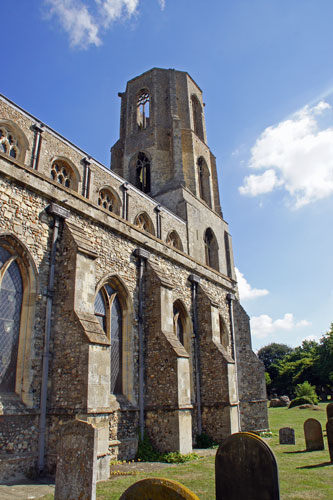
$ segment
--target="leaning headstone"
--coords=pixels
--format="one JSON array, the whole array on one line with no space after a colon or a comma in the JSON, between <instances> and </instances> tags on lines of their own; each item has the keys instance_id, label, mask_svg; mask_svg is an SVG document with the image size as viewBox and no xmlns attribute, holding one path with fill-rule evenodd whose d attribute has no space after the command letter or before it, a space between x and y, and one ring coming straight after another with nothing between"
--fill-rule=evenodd
<instances>
[{"instance_id":1,"label":"leaning headstone","mask_svg":"<svg viewBox=\"0 0 333 500\"><path fill-rule=\"evenodd\" d=\"M321 423L317 420L312 418L308 418L304 423L304 434L306 445L306 450L309 451L324 450L324 443Z\"/></svg>"},{"instance_id":2,"label":"leaning headstone","mask_svg":"<svg viewBox=\"0 0 333 500\"><path fill-rule=\"evenodd\" d=\"M295 432L293 428L288 427L284 427L279 429L279 444L288 444L294 445L295 443Z\"/></svg>"},{"instance_id":3,"label":"leaning headstone","mask_svg":"<svg viewBox=\"0 0 333 500\"><path fill-rule=\"evenodd\" d=\"M279 489L278 470L276 460L272 451L266 442L255 434L242 432L229 436L220 446L217 452L215 460L215 470L216 500L280 500Z\"/></svg>"},{"instance_id":4,"label":"leaning headstone","mask_svg":"<svg viewBox=\"0 0 333 500\"><path fill-rule=\"evenodd\" d=\"M97 429L92 425L79 420L74 420L63 425L57 451L57 463L54 500L96 500L96 479L97 457Z\"/></svg>"},{"instance_id":5,"label":"leaning headstone","mask_svg":"<svg viewBox=\"0 0 333 500\"><path fill-rule=\"evenodd\" d=\"M328 445L330 457L330 461L333 462L333 417L329 418L326 424L326 428L327 434Z\"/></svg>"},{"instance_id":6,"label":"leaning headstone","mask_svg":"<svg viewBox=\"0 0 333 500\"><path fill-rule=\"evenodd\" d=\"M129 487L122 495L119 500L195 500L199 500L199 498L187 488L178 482L160 478L152 478L138 481Z\"/></svg>"},{"instance_id":7,"label":"leaning headstone","mask_svg":"<svg viewBox=\"0 0 333 500\"><path fill-rule=\"evenodd\" d=\"M327 421L328 420L333 417L333 403L329 403L326 408L327 417Z\"/></svg>"}]
</instances>

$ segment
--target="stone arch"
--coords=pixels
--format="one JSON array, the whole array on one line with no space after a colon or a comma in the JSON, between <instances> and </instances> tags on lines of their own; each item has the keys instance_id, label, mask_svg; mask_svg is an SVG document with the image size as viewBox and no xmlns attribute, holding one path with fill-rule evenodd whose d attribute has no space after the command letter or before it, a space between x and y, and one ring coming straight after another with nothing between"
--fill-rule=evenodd
<instances>
[{"instance_id":1,"label":"stone arch","mask_svg":"<svg viewBox=\"0 0 333 500\"><path fill-rule=\"evenodd\" d=\"M202 111L202 107L200 102L198 98L195 94L192 94L191 99L192 110L193 122L193 129L196 135L203 141L204 141L204 131L203 124Z\"/></svg>"},{"instance_id":2,"label":"stone arch","mask_svg":"<svg viewBox=\"0 0 333 500\"><path fill-rule=\"evenodd\" d=\"M133 378L133 373L134 369L133 360L133 340L132 335L133 313L133 304L128 290L125 284L121 278L115 275L110 275L103 278L98 284L96 289L95 304L95 314L101 325L101 326L111 342L110 353L110 368L111 378L110 383L114 382L114 386L116 389L115 395L122 394L130 401L134 403ZM117 346L116 347L120 353L119 365L120 375L112 372L112 360L116 359L112 350L113 347L112 342L112 313L114 312L119 315L117 324L121 324L120 339L120 343L121 347ZM105 316L103 317L101 313L101 301L103 301L105 306Z\"/></svg>"},{"instance_id":3,"label":"stone arch","mask_svg":"<svg viewBox=\"0 0 333 500\"><path fill-rule=\"evenodd\" d=\"M199 188L199 195L202 200L206 202L211 209L211 199L210 176L210 172L207 164L204 158L202 156L197 159L198 180Z\"/></svg>"},{"instance_id":4,"label":"stone arch","mask_svg":"<svg viewBox=\"0 0 333 500\"><path fill-rule=\"evenodd\" d=\"M38 274L36 265L30 253L25 245L14 235L10 233L2 233L0 236L0 247L3 251L2 267L0 271L0 290L6 279L6 273L13 272L19 273L22 285L22 294L20 310L17 310L15 321L17 326L15 345L11 345L11 352L14 374L13 384L7 392L15 392L22 400L24 404L31 407L33 403L32 397L30 393L30 387L32 380L31 360L33 359L33 336L36 300L38 284ZM1 292L1 308L5 303L6 297Z\"/></svg>"},{"instance_id":5,"label":"stone arch","mask_svg":"<svg viewBox=\"0 0 333 500\"><path fill-rule=\"evenodd\" d=\"M219 250L217 240L215 235L211 228L207 228L204 234L205 259L206 264L219 272Z\"/></svg>"},{"instance_id":6,"label":"stone arch","mask_svg":"<svg viewBox=\"0 0 333 500\"><path fill-rule=\"evenodd\" d=\"M58 183L64 187L71 189L75 191L78 191L79 184L81 180L80 174L77 168L71 160L63 156L59 156L52 159L50 175L53 180Z\"/></svg>"},{"instance_id":7,"label":"stone arch","mask_svg":"<svg viewBox=\"0 0 333 500\"><path fill-rule=\"evenodd\" d=\"M138 227L140 229L149 233L153 235L155 235L155 231L153 223L151 219L147 213L145 212L139 212L141 213L137 214L134 220L134 225Z\"/></svg>"},{"instance_id":8,"label":"stone arch","mask_svg":"<svg viewBox=\"0 0 333 500\"><path fill-rule=\"evenodd\" d=\"M175 230L173 230L169 232L166 239L166 243L172 247L177 249L183 251L183 247L182 242L178 234Z\"/></svg>"},{"instance_id":9,"label":"stone arch","mask_svg":"<svg viewBox=\"0 0 333 500\"><path fill-rule=\"evenodd\" d=\"M97 202L99 206L107 211L120 215L121 202L119 196L111 186L105 185L100 188L98 192L98 198Z\"/></svg>"},{"instance_id":10,"label":"stone arch","mask_svg":"<svg viewBox=\"0 0 333 500\"><path fill-rule=\"evenodd\" d=\"M29 142L24 132L18 127L16 123L8 119L4 119L0 118L0 151L5 153L23 163L25 162L26 153L29 148Z\"/></svg>"},{"instance_id":11,"label":"stone arch","mask_svg":"<svg viewBox=\"0 0 333 500\"><path fill-rule=\"evenodd\" d=\"M136 124L139 130L142 130L148 128L150 124L150 117L151 99L150 92L148 88L142 88L136 95Z\"/></svg>"}]
</instances>

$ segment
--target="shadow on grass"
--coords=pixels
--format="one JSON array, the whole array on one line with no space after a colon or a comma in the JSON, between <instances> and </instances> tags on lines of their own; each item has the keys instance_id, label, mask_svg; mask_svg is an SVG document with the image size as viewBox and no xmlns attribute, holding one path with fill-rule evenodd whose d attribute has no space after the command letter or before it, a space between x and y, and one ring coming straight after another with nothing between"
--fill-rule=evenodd
<instances>
[{"instance_id":1,"label":"shadow on grass","mask_svg":"<svg viewBox=\"0 0 333 500\"><path fill-rule=\"evenodd\" d=\"M295 469L311 469L323 467L329 466L333 466L333 463L331 462L324 462L324 463L313 465L298 467Z\"/></svg>"},{"instance_id":2,"label":"shadow on grass","mask_svg":"<svg viewBox=\"0 0 333 500\"><path fill-rule=\"evenodd\" d=\"M300 450L296 451L288 451L282 452L285 454L296 454L307 453L310 451L306 450Z\"/></svg>"}]
</instances>

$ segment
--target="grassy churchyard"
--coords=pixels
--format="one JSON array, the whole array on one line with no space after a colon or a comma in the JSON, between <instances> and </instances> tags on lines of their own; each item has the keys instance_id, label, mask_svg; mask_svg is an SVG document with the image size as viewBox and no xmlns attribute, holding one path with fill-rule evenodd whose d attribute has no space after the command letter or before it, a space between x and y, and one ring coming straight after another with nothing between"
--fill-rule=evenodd
<instances>
[{"instance_id":1,"label":"grassy churchyard","mask_svg":"<svg viewBox=\"0 0 333 500\"><path fill-rule=\"evenodd\" d=\"M293 408L289 410L285 408L269 408L269 415L270 428L273 436L265 439L274 452L278 463L281 500L333 500L333 465L328 462L330 461L326 438L324 436L325 450L310 452L305 452L305 445L303 429L303 422L309 418L314 418L320 421L325 435L326 415L326 404L320 403L317 410ZM138 480L148 477L163 477L179 481L190 489L202 500L215 500L214 465L214 455L198 459L189 463L173 465L169 465L162 469L150 471L140 471L140 463L137 468L112 465L112 480L97 484L97 500L118 500L127 487ZM294 427L296 437L296 445L279 445L278 429L282 427ZM43 497L44 500L51 500L54 496L48 495Z\"/></svg>"}]
</instances>

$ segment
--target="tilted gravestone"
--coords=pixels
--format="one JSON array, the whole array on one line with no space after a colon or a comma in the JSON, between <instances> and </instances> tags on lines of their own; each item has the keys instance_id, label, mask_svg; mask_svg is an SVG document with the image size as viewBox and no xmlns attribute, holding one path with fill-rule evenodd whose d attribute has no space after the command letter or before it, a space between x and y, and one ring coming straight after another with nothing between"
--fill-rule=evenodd
<instances>
[{"instance_id":1,"label":"tilted gravestone","mask_svg":"<svg viewBox=\"0 0 333 500\"><path fill-rule=\"evenodd\" d=\"M328 445L330 457L330 461L333 462L333 417L329 418L326 424L326 428L327 434Z\"/></svg>"},{"instance_id":2,"label":"tilted gravestone","mask_svg":"<svg viewBox=\"0 0 333 500\"><path fill-rule=\"evenodd\" d=\"M280 500L279 489L278 470L276 460L272 451L266 442L255 434L242 432L229 436L220 446L217 452L215 460L215 470L216 500Z\"/></svg>"},{"instance_id":3,"label":"tilted gravestone","mask_svg":"<svg viewBox=\"0 0 333 500\"><path fill-rule=\"evenodd\" d=\"M279 429L279 444L290 444L294 445L295 443L295 432L293 428L288 427L284 427Z\"/></svg>"},{"instance_id":4,"label":"tilted gravestone","mask_svg":"<svg viewBox=\"0 0 333 500\"><path fill-rule=\"evenodd\" d=\"M329 403L326 408L327 417L327 421L328 420L333 417L333 403Z\"/></svg>"},{"instance_id":5,"label":"tilted gravestone","mask_svg":"<svg viewBox=\"0 0 333 500\"><path fill-rule=\"evenodd\" d=\"M186 487L177 482L161 478L153 478L149 479L145 479L137 482L130 486L122 495L119 500L193 500L199 500L199 498Z\"/></svg>"},{"instance_id":6,"label":"tilted gravestone","mask_svg":"<svg viewBox=\"0 0 333 500\"><path fill-rule=\"evenodd\" d=\"M57 451L57 464L54 500L96 500L96 479L97 457L97 429L92 425L79 420L74 420L63 425Z\"/></svg>"},{"instance_id":7,"label":"tilted gravestone","mask_svg":"<svg viewBox=\"0 0 333 500\"><path fill-rule=\"evenodd\" d=\"M313 418L310 418L305 421L303 426L304 428L304 434L306 445L307 452L308 451L324 450L324 443L321 423L317 420Z\"/></svg>"}]
</instances>

